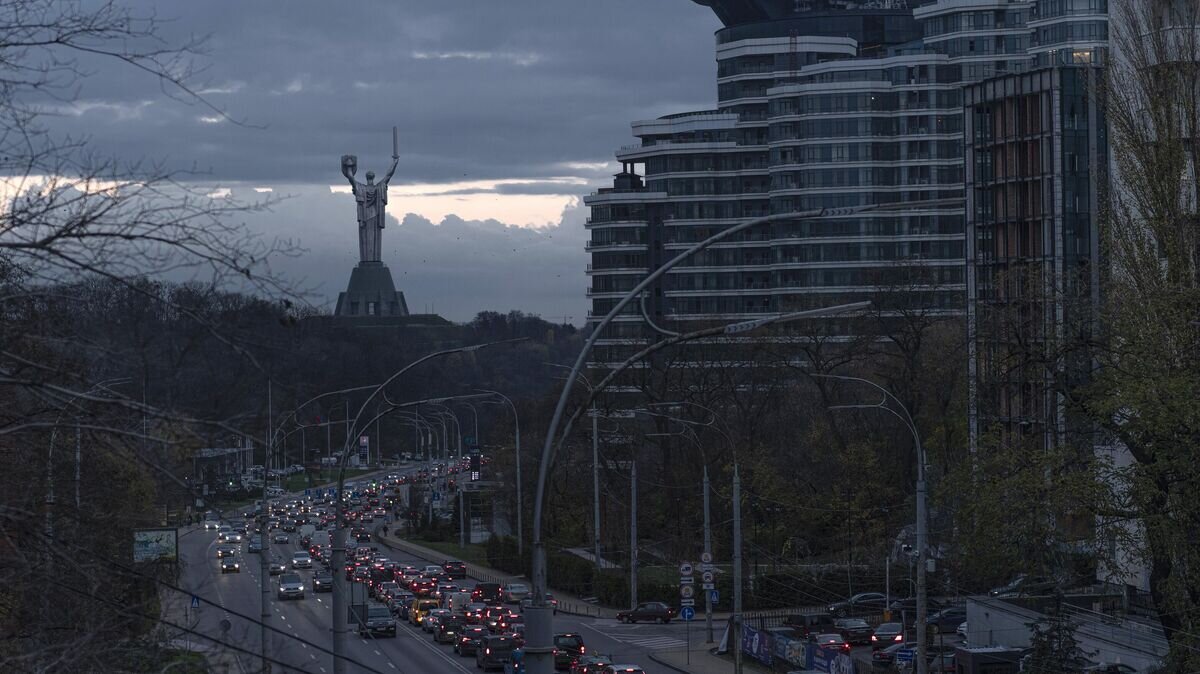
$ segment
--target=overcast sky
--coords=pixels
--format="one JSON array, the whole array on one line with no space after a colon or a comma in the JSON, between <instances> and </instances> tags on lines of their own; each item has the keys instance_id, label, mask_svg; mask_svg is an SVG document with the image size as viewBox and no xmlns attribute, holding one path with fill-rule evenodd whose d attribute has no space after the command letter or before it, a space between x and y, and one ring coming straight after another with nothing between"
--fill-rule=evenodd
<instances>
[{"instance_id":1,"label":"overcast sky","mask_svg":"<svg viewBox=\"0 0 1200 674\"><path fill-rule=\"evenodd\" d=\"M687 0L360 0L355 2L210 0L183 3L127 0L168 20L166 36L209 35L202 87L207 98L243 124L232 124L200 106L190 106L164 96L158 82L103 63L93 63L76 102L63 108L53 124L60 130L91 135L94 149L123 158L162 160L175 169L199 168L214 183L246 198L265 193L290 197L268 214L249 223L266 234L297 238L308 254L274 266L315 291L313 303L332 302L358 258L353 198L329 188L342 185L340 155L358 154L360 180L368 168L383 174L391 153L391 126L400 128L401 160L388 197L391 220L383 233L384 257L413 311L431 308L453 320L467 320L480 310L518 309L580 324L587 312L582 196L609 181L615 149L631 142L629 122L673 112L711 107L715 98L714 30L720 26L710 11Z\"/></svg>"}]
</instances>

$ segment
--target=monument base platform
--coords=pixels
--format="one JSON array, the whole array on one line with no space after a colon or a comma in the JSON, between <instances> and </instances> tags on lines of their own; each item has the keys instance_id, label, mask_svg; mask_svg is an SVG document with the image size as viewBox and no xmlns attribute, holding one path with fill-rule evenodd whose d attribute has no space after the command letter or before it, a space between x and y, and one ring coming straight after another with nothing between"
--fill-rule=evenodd
<instances>
[{"instance_id":1,"label":"monument base platform","mask_svg":"<svg viewBox=\"0 0 1200 674\"><path fill-rule=\"evenodd\" d=\"M338 317L404 317L410 315L403 293L396 291L390 271L383 262L359 262L352 271L347 290L339 294L334 315Z\"/></svg>"}]
</instances>

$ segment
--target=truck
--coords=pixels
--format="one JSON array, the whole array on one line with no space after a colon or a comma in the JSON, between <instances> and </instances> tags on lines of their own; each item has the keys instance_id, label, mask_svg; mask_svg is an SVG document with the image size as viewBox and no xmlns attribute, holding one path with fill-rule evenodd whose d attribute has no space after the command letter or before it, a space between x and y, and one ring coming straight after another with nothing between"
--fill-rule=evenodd
<instances>
[{"instance_id":1,"label":"truck","mask_svg":"<svg viewBox=\"0 0 1200 674\"><path fill-rule=\"evenodd\" d=\"M444 594L442 599L444 604L443 608L449 609L453 613L460 613L464 612L466 607L471 601L471 594L468 592L452 592Z\"/></svg>"},{"instance_id":2,"label":"truck","mask_svg":"<svg viewBox=\"0 0 1200 674\"><path fill-rule=\"evenodd\" d=\"M301 541L311 541L312 538L316 531L316 527L311 524L305 524L298 527L298 532Z\"/></svg>"}]
</instances>

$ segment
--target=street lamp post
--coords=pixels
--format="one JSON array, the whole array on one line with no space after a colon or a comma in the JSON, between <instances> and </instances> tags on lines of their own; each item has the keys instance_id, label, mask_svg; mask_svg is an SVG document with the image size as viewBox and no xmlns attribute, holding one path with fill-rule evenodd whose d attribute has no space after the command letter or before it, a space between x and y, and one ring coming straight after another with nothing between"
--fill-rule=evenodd
<instances>
[{"instance_id":1,"label":"street lamp post","mask_svg":"<svg viewBox=\"0 0 1200 674\"><path fill-rule=\"evenodd\" d=\"M601 527L598 448L598 421L599 415L596 407L595 390L590 381L584 374L578 373L578 381L586 387L591 397L590 414L592 422L592 461L593 495L593 550L595 567L598 571L602 569L601 558ZM569 370L568 366L552 363L544 363L544 364Z\"/></svg>"},{"instance_id":2,"label":"street lamp post","mask_svg":"<svg viewBox=\"0 0 1200 674\"><path fill-rule=\"evenodd\" d=\"M917 567L916 590L916 674L927 674L927 628L926 624L927 614L927 529L928 523L924 449L910 412L896 396L879 384L863 378L843 375L812 374L816 377L858 382L869 385L879 391L884 396L878 404L833 405L830 409L879 409L887 412L898 418L907 427L913 438L917 461L916 509ZM898 412L889 405L889 401L894 401L903 413Z\"/></svg>"},{"instance_id":3,"label":"street lamp post","mask_svg":"<svg viewBox=\"0 0 1200 674\"><path fill-rule=\"evenodd\" d=\"M501 398L507 405L513 414L515 434L515 450L516 460L515 464L516 480L517 536L519 557L523 557L523 517L521 453L519 416L512 400L505 395L496 391L480 389L481 391Z\"/></svg>"}]
</instances>

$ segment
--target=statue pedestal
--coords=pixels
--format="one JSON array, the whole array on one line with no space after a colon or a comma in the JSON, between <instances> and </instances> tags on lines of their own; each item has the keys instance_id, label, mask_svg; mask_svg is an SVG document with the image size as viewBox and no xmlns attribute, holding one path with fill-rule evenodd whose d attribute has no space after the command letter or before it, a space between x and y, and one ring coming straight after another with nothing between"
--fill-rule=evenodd
<instances>
[{"instance_id":1,"label":"statue pedestal","mask_svg":"<svg viewBox=\"0 0 1200 674\"><path fill-rule=\"evenodd\" d=\"M334 314L339 317L408 316L409 312L403 293L396 291L390 271L383 262L359 262L354 268L346 291L339 294Z\"/></svg>"}]
</instances>

